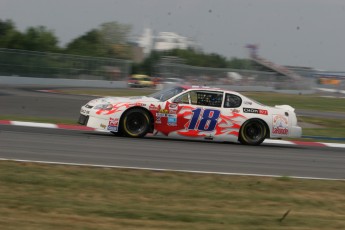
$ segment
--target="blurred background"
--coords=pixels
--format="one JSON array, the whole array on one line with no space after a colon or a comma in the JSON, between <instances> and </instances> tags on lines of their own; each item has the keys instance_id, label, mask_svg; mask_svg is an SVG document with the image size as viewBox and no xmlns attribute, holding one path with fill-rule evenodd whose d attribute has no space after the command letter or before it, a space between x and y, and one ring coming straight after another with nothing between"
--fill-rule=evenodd
<instances>
[{"instance_id":1,"label":"blurred background","mask_svg":"<svg viewBox=\"0 0 345 230\"><path fill-rule=\"evenodd\" d=\"M142 2L134 0L119 4L114 1L87 2L77 8L66 8L63 2L59 3L35 0L29 3L16 0L1 2L0 33L0 79L2 84L27 84L65 86L124 88L145 87L159 89L174 84L187 84L213 86L242 91L273 91L303 94L308 94L318 92L343 94L345 89L345 73L339 60L343 52L336 43L343 35L339 34L337 38L330 36L330 29L323 24L329 23L337 30L341 25L340 20L343 14L336 14L340 7L345 8L343 2L332 0L327 3L307 1L272 4L267 0L258 3L254 1L220 1L216 4L211 4L206 1L192 1L185 3L178 1L174 4L149 0ZM333 11L338 18L319 19L319 15L326 9ZM287 14L284 10L296 7L300 10ZM334 53L334 59L329 59L327 51ZM19 9L18 5L27 6L26 11ZM76 35L78 26L85 30ZM78 1L70 1L70 7L76 5ZM92 9L92 13L86 17L85 12ZM310 10L304 10L302 6L308 6ZM39 13L40 6L45 13ZM278 12L283 18L277 19ZM70 24L62 27L66 21ZM117 20L104 21L109 18ZM338 69L321 69L325 67ZM185 21L178 26L180 20ZM113 9L112 15L108 8ZM94 22L87 25L93 18ZM242 9L242 13L235 9ZM189 24L189 31L185 28ZM66 19L63 14L69 15ZM272 8L274 12L268 10Z\"/></svg>"}]
</instances>

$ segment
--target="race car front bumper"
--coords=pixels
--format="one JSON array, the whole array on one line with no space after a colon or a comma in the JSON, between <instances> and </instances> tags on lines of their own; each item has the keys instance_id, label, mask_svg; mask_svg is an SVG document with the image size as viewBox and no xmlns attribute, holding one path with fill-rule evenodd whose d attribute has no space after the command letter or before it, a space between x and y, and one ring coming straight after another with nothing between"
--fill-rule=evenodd
<instances>
[{"instance_id":1,"label":"race car front bumper","mask_svg":"<svg viewBox=\"0 0 345 230\"><path fill-rule=\"evenodd\" d=\"M87 124L89 117L90 112L92 107L87 106L89 105L85 105L81 107L80 114L78 121L79 124L83 125L87 125Z\"/></svg>"},{"instance_id":2,"label":"race car front bumper","mask_svg":"<svg viewBox=\"0 0 345 230\"><path fill-rule=\"evenodd\" d=\"M87 124L89 117L89 116L81 114L80 115L78 121L79 124L83 125L87 125Z\"/></svg>"},{"instance_id":3,"label":"race car front bumper","mask_svg":"<svg viewBox=\"0 0 345 230\"><path fill-rule=\"evenodd\" d=\"M105 131L109 131L117 132L117 126L115 127L110 127L109 124L109 120L107 119L98 118L91 116L89 116L86 126L97 129L98 130Z\"/></svg>"},{"instance_id":4,"label":"race car front bumper","mask_svg":"<svg viewBox=\"0 0 345 230\"><path fill-rule=\"evenodd\" d=\"M289 137L294 138L298 138L302 136L302 128L299 126L291 126L290 129L289 133Z\"/></svg>"}]
</instances>

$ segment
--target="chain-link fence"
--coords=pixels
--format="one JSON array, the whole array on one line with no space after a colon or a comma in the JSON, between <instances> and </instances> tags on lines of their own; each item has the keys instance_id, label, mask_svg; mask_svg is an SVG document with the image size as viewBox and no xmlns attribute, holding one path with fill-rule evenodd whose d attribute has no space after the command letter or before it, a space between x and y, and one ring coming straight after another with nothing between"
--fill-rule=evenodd
<instances>
[{"instance_id":1,"label":"chain-link fence","mask_svg":"<svg viewBox=\"0 0 345 230\"><path fill-rule=\"evenodd\" d=\"M127 60L123 60L107 58L101 58L53 53L40 52L20 50L6 49L0 48L0 76L21 76L26 77L49 78L78 79L97 80L124 81L128 76L130 74L131 62Z\"/></svg>"},{"instance_id":2,"label":"chain-link fence","mask_svg":"<svg viewBox=\"0 0 345 230\"><path fill-rule=\"evenodd\" d=\"M302 77L302 79L297 81L283 75L274 72L270 72L246 70L222 68L217 68L199 67L186 65L176 58L164 58L154 67L154 75L162 79L163 83L166 79L173 78L182 79L184 82L197 85L218 86L222 85L223 86L229 85L238 86L258 86L271 87L275 89L309 89L315 85L315 79L311 77Z\"/></svg>"},{"instance_id":3,"label":"chain-link fence","mask_svg":"<svg viewBox=\"0 0 345 230\"><path fill-rule=\"evenodd\" d=\"M131 61L107 58L92 57L54 53L7 49L0 48L0 76L15 76L45 78L76 79L118 81L126 81L131 72ZM169 78L181 79L185 83L189 83L195 85L220 86L257 86L270 87L276 89L309 89L315 86L315 77L309 77L306 73L300 81L293 80L288 77L272 72L219 68L200 67L185 65L181 59L174 57L165 57L153 66L152 77L159 77L163 81Z\"/></svg>"}]
</instances>

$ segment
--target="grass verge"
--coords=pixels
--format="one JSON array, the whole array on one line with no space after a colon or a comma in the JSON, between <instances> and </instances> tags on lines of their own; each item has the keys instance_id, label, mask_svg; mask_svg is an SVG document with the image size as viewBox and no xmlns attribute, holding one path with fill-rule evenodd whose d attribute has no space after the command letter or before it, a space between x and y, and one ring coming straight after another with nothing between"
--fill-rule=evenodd
<instances>
[{"instance_id":1,"label":"grass verge","mask_svg":"<svg viewBox=\"0 0 345 230\"><path fill-rule=\"evenodd\" d=\"M320 128L303 128L303 135L308 136L315 136L341 138L345 138L345 120L343 119L331 119L327 118L307 117L301 116L297 118L299 119L297 120L305 122L312 124L320 126ZM339 142L345 142L345 140L343 141L336 141Z\"/></svg>"},{"instance_id":2,"label":"grass verge","mask_svg":"<svg viewBox=\"0 0 345 230\"><path fill-rule=\"evenodd\" d=\"M294 179L288 177L272 178L240 176L206 175L187 173L159 172L143 170L110 169L100 168L23 163L0 161L0 229L147 229L280 229L343 229L345 225L344 195L345 187L345 181L306 180Z\"/></svg>"}]
</instances>

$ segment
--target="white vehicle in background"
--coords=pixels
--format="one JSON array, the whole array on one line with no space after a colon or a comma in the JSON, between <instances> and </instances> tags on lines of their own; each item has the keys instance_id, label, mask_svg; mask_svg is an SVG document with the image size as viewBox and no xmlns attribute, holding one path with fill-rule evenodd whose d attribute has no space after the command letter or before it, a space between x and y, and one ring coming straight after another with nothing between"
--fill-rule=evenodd
<instances>
[{"instance_id":1,"label":"white vehicle in background","mask_svg":"<svg viewBox=\"0 0 345 230\"><path fill-rule=\"evenodd\" d=\"M184 83L184 80L180 78L165 78L164 80L163 78L162 84L171 86L174 85L180 85Z\"/></svg>"},{"instance_id":2,"label":"white vehicle in background","mask_svg":"<svg viewBox=\"0 0 345 230\"><path fill-rule=\"evenodd\" d=\"M275 138L300 137L303 130L297 124L296 114L291 106L283 105L272 107L263 105L237 92L215 88L182 86L176 86L158 92L148 96L132 97L110 97L95 99L81 107L79 123L86 126L130 137L142 137L149 133L175 138L238 142L249 145L259 145L267 138Z\"/></svg>"},{"instance_id":3,"label":"white vehicle in background","mask_svg":"<svg viewBox=\"0 0 345 230\"><path fill-rule=\"evenodd\" d=\"M235 72L228 72L227 75L228 78L233 81L239 81L243 79L243 78L239 73Z\"/></svg>"}]
</instances>

